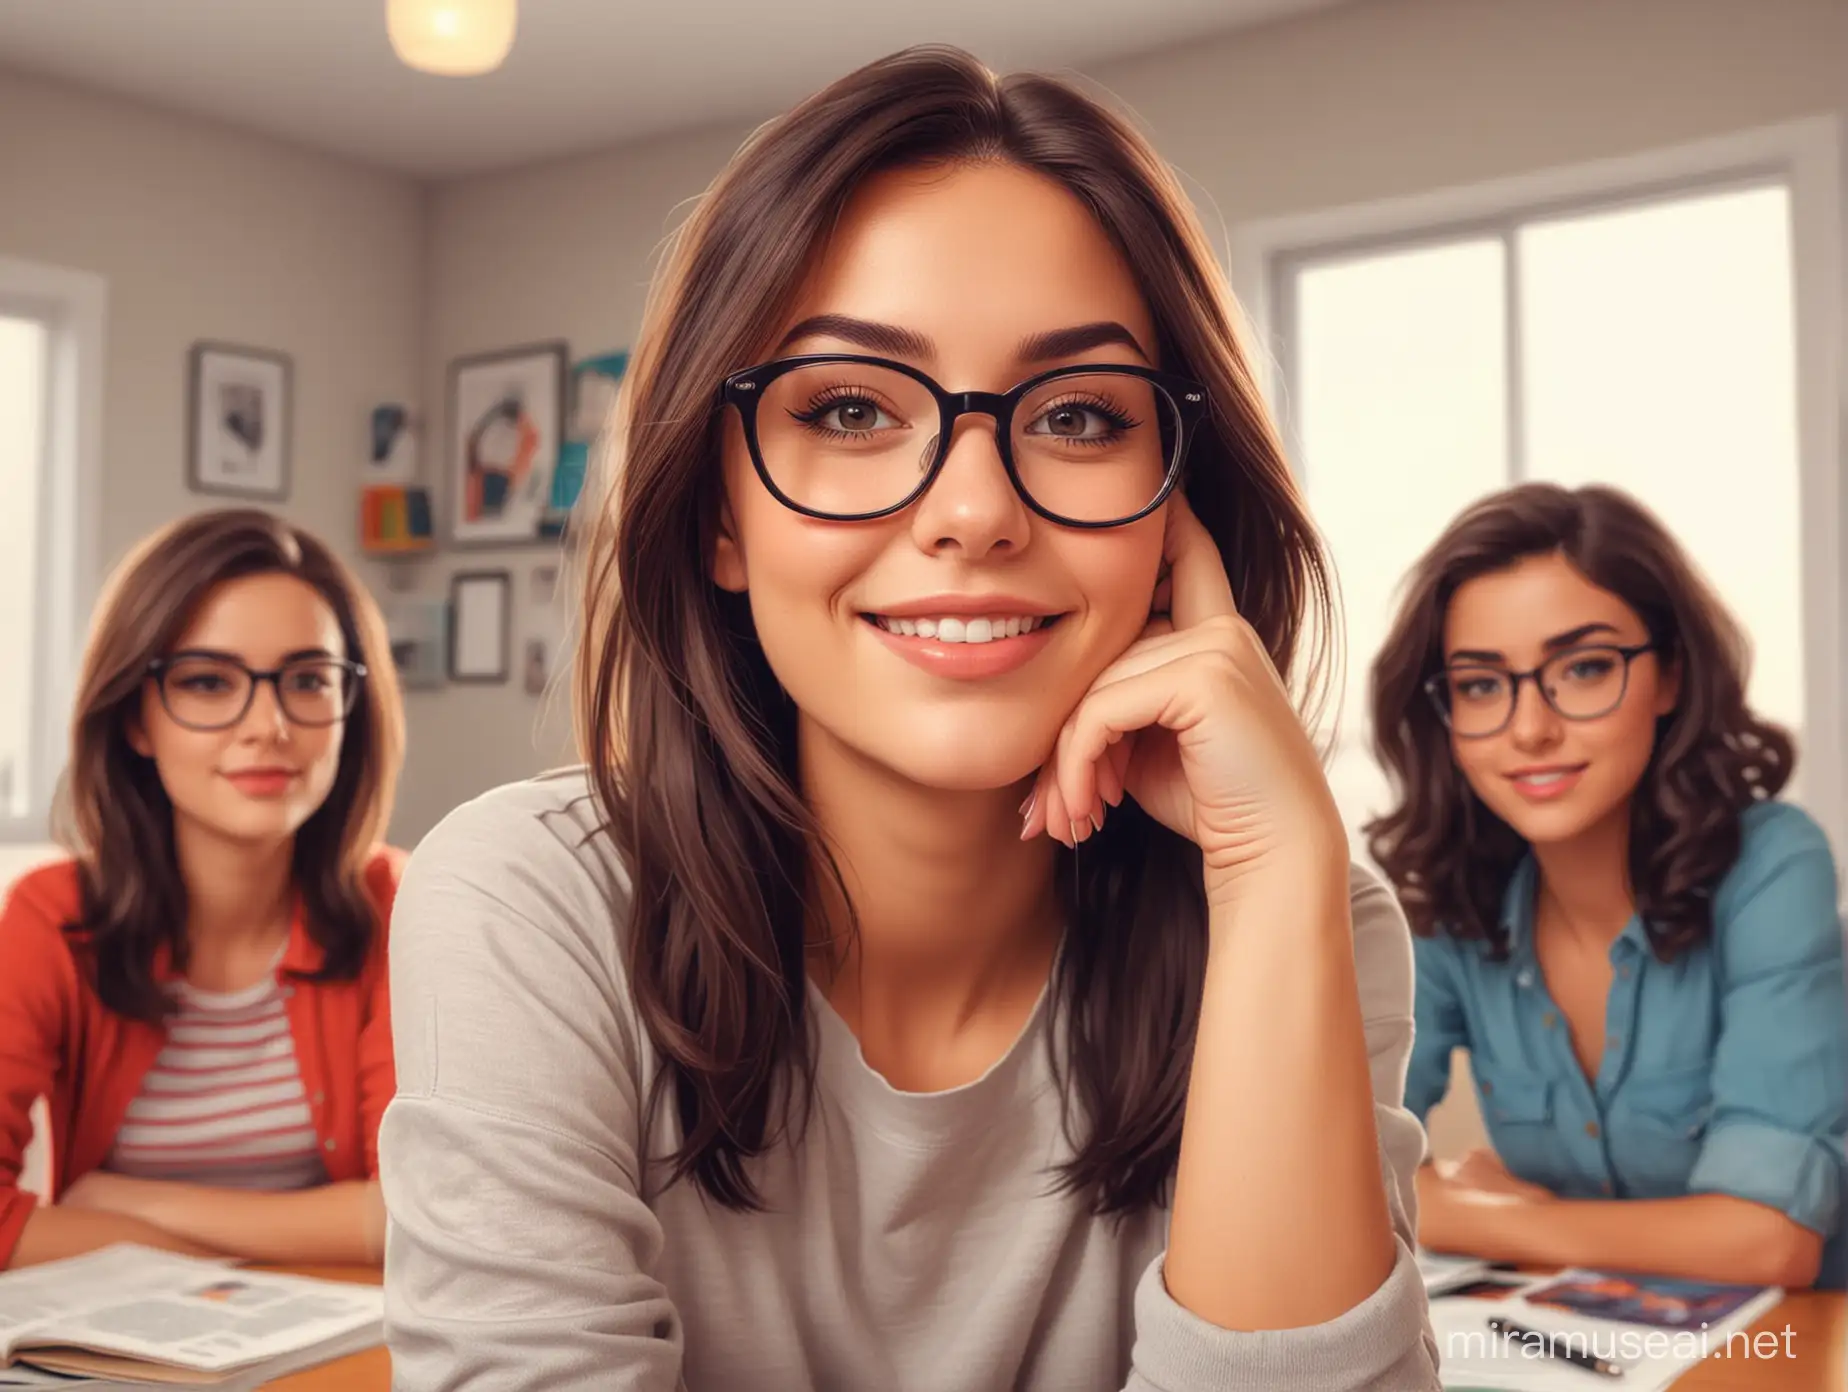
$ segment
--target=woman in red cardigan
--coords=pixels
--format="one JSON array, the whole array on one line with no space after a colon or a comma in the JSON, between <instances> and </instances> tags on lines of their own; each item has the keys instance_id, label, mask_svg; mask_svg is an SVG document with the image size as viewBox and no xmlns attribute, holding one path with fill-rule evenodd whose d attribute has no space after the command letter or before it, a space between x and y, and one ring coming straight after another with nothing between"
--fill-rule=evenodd
<instances>
[{"instance_id":1,"label":"woman in red cardigan","mask_svg":"<svg viewBox=\"0 0 1848 1392\"><path fill-rule=\"evenodd\" d=\"M71 857L22 877L0 916L0 1266L25 1266L121 1241L267 1261L377 1262L384 1219L377 1193L376 1126L394 1087L386 974L386 932L400 856L379 846L401 761L404 719L384 625L366 590L318 539L262 511L237 509L189 516L149 538L119 567L95 613L80 680L59 830ZM50 1104L51 1202L17 1187L35 1099Z\"/></svg>"}]
</instances>

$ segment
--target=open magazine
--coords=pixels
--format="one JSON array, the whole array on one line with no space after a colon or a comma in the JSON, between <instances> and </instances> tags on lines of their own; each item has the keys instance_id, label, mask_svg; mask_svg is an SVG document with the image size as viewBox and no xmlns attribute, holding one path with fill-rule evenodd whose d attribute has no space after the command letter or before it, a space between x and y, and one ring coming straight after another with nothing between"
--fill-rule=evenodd
<instances>
[{"instance_id":1,"label":"open magazine","mask_svg":"<svg viewBox=\"0 0 1848 1392\"><path fill-rule=\"evenodd\" d=\"M1434 1295L1430 1303L1432 1328L1438 1343L1443 1386L1453 1389L1552 1392L1602 1384L1620 1386L1628 1392L1660 1392L1707 1357L1737 1358L1752 1351L1750 1329L1783 1298L1778 1288L1719 1286L1643 1275L1571 1269L1551 1275L1497 1277ZM1558 1354L1588 1355L1622 1370L1618 1379L1599 1377Z\"/></svg>"},{"instance_id":2,"label":"open magazine","mask_svg":"<svg viewBox=\"0 0 1848 1392\"><path fill-rule=\"evenodd\" d=\"M83 1386L70 1377L229 1389L258 1386L271 1378L379 1344L383 1338L383 1295L376 1287L247 1270L224 1262L181 1256L131 1244L120 1244L78 1257L0 1274L0 1390L23 1386ZM53 1382L41 1372L65 1375Z\"/></svg>"}]
</instances>

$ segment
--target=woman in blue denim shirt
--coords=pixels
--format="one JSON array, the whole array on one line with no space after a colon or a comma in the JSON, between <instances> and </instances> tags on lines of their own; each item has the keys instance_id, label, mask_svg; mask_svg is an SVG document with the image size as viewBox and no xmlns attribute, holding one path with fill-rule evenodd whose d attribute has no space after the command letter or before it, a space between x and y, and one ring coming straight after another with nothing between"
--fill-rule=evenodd
<instances>
[{"instance_id":1,"label":"woman in blue denim shirt","mask_svg":"<svg viewBox=\"0 0 1848 1392\"><path fill-rule=\"evenodd\" d=\"M1467 1048L1492 1149L1419 1171L1420 1237L1428 1247L1520 1262L1581 1265L1786 1287L1844 1285L1844 1136L1848 1131L1848 1003L1834 861L1815 821L1777 796L1793 769L1791 739L1747 708L1745 638L1656 518L1615 490L1534 484L1489 497L1461 515L1417 565L1371 680L1376 752L1398 791L1398 807L1369 826L1369 849L1397 886L1417 938L1416 1029L1405 1104L1420 1119L1446 1094L1453 1048Z\"/></svg>"}]
</instances>

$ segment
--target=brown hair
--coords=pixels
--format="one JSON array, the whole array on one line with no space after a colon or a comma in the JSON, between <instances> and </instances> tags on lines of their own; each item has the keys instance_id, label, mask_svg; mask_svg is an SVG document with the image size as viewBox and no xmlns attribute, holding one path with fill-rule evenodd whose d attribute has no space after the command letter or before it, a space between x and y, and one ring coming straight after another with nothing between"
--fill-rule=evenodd
<instances>
[{"instance_id":1,"label":"brown hair","mask_svg":"<svg viewBox=\"0 0 1848 1392\"><path fill-rule=\"evenodd\" d=\"M186 961L187 890L176 859L171 805L155 767L128 744L129 721L138 716L150 663L166 655L210 592L227 580L269 573L289 574L312 586L334 610L350 658L367 667L344 731L338 770L328 797L297 833L292 857L309 930L325 955L312 980L336 980L357 977L374 940L376 912L363 882L364 868L388 821L405 740L400 695L383 620L370 594L314 535L257 509L225 509L188 516L145 538L115 570L95 611L81 669L71 731L71 751L57 810L57 836L77 859L81 889L80 919L69 928L82 941L101 1002L121 1015L158 1022L172 1005L152 973L158 947L167 944L177 967Z\"/></svg>"},{"instance_id":2,"label":"brown hair","mask_svg":"<svg viewBox=\"0 0 1848 1392\"><path fill-rule=\"evenodd\" d=\"M852 73L754 134L679 229L654 286L617 421L613 495L594 516L584 552L583 651L576 670L575 715L581 751L634 884L628 967L639 1010L665 1064L653 1102L671 1087L684 1135L671 1170L730 1208L755 1208L758 1192L743 1166L784 1132L788 1113L773 1102L786 1075L813 1087L813 1050L805 1008L805 935L815 861L841 886L794 780L795 714L755 639L745 599L722 592L709 577L720 495L721 382L772 343L806 268L861 182L885 170L968 161L1007 161L1054 179L1083 203L1122 250L1154 315L1162 364L1205 385L1212 410L1191 450L1186 495L1218 542L1243 613L1287 677L1307 618L1329 617L1326 566L1235 333L1231 298L1211 248L1173 175L1134 128L1072 88L1040 75L999 78L960 50L912 48ZM1092 1191L1106 1213L1160 1200L1174 1167L1202 983L1206 925L1199 851L1126 803L1063 875L1071 926L1052 999L1069 1020L1073 1092L1091 1127L1064 1181Z\"/></svg>"},{"instance_id":3,"label":"brown hair","mask_svg":"<svg viewBox=\"0 0 1848 1392\"><path fill-rule=\"evenodd\" d=\"M1793 744L1784 730L1755 716L1744 702L1750 650L1745 635L1660 521L1641 504L1616 489L1532 483L1481 499L1457 517L1411 571L1404 599L1371 674L1372 746L1400 801L1395 809L1367 825L1369 849L1396 887L1415 933L1485 939L1498 955L1507 950L1500 914L1505 886L1528 848L1525 841L1476 797L1453 760L1448 733L1421 685L1443 667L1443 628L1449 599L1465 581L1536 555L1559 553L1593 584L1618 596L1639 615L1662 661L1678 664L1681 685L1676 708L1657 722L1654 751L1631 801L1629 872L1637 909L1657 954L1665 960L1709 935L1713 888L1739 855L1741 810L1782 790L1794 766Z\"/></svg>"}]
</instances>

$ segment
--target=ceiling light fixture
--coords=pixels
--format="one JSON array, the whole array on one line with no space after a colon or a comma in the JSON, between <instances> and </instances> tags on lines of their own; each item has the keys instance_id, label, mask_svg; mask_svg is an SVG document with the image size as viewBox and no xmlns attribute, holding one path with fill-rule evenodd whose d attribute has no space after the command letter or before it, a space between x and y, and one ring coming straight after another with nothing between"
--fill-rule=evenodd
<instances>
[{"instance_id":1,"label":"ceiling light fixture","mask_svg":"<svg viewBox=\"0 0 1848 1392\"><path fill-rule=\"evenodd\" d=\"M511 49L516 30L517 0L387 0L387 27L391 44L399 59L413 69L445 76L472 76L488 73L499 67Z\"/></svg>"}]
</instances>

